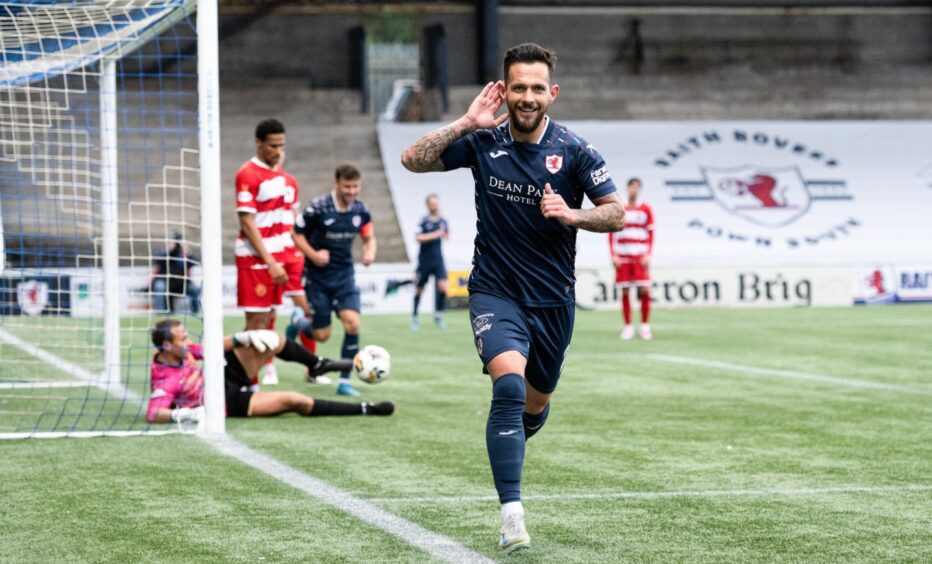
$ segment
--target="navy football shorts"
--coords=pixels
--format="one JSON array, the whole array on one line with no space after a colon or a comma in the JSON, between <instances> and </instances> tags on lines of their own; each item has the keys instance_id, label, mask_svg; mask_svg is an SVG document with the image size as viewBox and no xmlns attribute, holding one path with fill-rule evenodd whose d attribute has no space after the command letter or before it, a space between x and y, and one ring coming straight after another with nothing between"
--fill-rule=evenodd
<instances>
[{"instance_id":1,"label":"navy football shorts","mask_svg":"<svg viewBox=\"0 0 932 564\"><path fill-rule=\"evenodd\" d=\"M332 311L351 310L360 312L361 304L360 291L352 277L335 286L310 281L306 284L305 289L309 304L313 311L312 322L312 329L319 329L331 326Z\"/></svg>"},{"instance_id":2,"label":"navy football shorts","mask_svg":"<svg viewBox=\"0 0 932 564\"><path fill-rule=\"evenodd\" d=\"M517 351L527 358L527 366L525 376L528 383L541 393L552 393L556 388L573 332L575 305L537 308L521 306L511 300L483 293L475 292L469 296L469 309L476 349L482 361L484 369L493 358L506 351Z\"/></svg>"},{"instance_id":3,"label":"navy football shorts","mask_svg":"<svg viewBox=\"0 0 932 564\"><path fill-rule=\"evenodd\" d=\"M423 265L419 264L416 270L417 286L419 288L424 288L426 285L430 276L434 276L436 281L447 279L447 272L444 264L442 261L436 263L432 262Z\"/></svg>"}]
</instances>

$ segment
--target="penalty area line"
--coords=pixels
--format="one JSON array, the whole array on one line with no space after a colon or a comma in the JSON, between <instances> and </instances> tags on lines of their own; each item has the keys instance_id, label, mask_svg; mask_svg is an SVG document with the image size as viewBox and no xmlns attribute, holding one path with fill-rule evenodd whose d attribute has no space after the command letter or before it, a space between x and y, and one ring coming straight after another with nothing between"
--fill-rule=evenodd
<instances>
[{"instance_id":1,"label":"penalty area line","mask_svg":"<svg viewBox=\"0 0 932 564\"><path fill-rule=\"evenodd\" d=\"M915 395L932 396L932 390L906 386L868 381L807 372L767 368L758 367L700 358L661 354L645 354L638 356L651 360L670 363L697 366L705 368L714 368L748 375L775 378L802 380L850 387L890 391Z\"/></svg>"},{"instance_id":2,"label":"penalty area line","mask_svg":"<svg viewBox=\"0 0 932 564\"><path fill-rule=\"evenodd\" d=\"M431 531L378 507L369 501L358 498L327 483L295 469L271 457L253 450L227 435L212 435L206 434L199 437L222 453L270 476L333 507L351 515L396 537L442 561L460 563L492 563L493 561L445 536Z\"/></svg>"},{"instance_id":3,"label":"penalty area line","mask_svg":"<svg viewBox=\"0 0 932 564\"><path fill-rule=\"evenodd\" d=\"M875 486L849 485L815 488L771 488L720 490L691 490L640 492L616 491L555 494L522 495L522 501L562 501L585 500L611 500L622 499L645 500L680 498L761 497L776 496L806 496L844 494L874 494L932 492L932 485L922 484L909 484L905 485ZM497 496L446 496L424 497L372 498L366 500L372 503L389 504L456 503L497 501Z\"/></svg>"}]
</instances>

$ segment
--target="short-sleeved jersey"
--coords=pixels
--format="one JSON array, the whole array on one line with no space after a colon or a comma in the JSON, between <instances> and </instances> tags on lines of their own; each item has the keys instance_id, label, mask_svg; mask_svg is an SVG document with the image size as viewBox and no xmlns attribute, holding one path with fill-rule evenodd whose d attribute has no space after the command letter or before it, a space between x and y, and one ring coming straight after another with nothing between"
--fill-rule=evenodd
<instances>
[{"instance_id":1,"label":"short-sleeved jersey","mask_svg":"<svg viewBox=\"0 0 932 564\"><path fill-rule=\"evenodd\" d=\"M546 183L574 209L581 208L584 195L593 200L617 191L603 159L594 147L558 123L549 120L539 143L516 142L512 139L508 122L494 129L474 131L450 145L441 156L445 170L470 166L475 182L475 199L477 211L477 232L469 290L491 293L514 299L522 305L532 307L549 307L565 305L574 302L576 238L577 229L543 217L539 207Z\"/></svg>"},{"instance_id":2,"label":"short-sleeved jersey","mask_svg":"<svg viewBox=\"0 0 932 564\"><path fill-rule=\"evenodd\" d=\"M352 244L356 234L367 235L371 230L371 214L363 202L356 199L348 210L338 211L333 193L314 198L296 221L295 231L303 235L315 250L325 249L329 251L330 261L326 267L318 267L309 260L305 261L305 272L308 278L314 280L328 279L334 276L344 276L347 271L353 272Z\"/></svg>"},{"instance_id":3,"label":"short-sleeved jersey","mask_svg":"<svg viewBox=\"0 0 932 564\"><path fill-rule=\"evenodd\" d=\"M609 234L609 244L612 255L619 258L623 261L642 257L651 253L653 242L654 220L653 214L649 204L641 203L633 206L626 204L626 225L623 231Z\"/></svg>"},{"instance_id":4,"label":"short-sleeved jersey","mask_svg":"<svg viewBox=\"0 0 932 564\"><path fill-rule=\"evenodd\" d=\"M158 353L154 355L151 364L151 393L147 411L147 420L151 422L160 409L165 408L169 409L185 407L196 407L203 404L204 381L198 361L203 358L201 344L192 344L189 348L190 354L180 366L163 364L158 361Z\"/></svg>"},{"instance_id":5,"label":"short-sleeved jersey","mask_svg":"<svg viewBox=\"0 0 932 564\"><path fill-rule=\"evenodd\" d=\"M293 253L295 249L291 232L295 222L294 208L298 201L299 190L297 181L293 176L283 171L280 167L273 169L257 158L253 158L242 166L236 175L236 212L254 213L254 221L262 237L267 251L279 262L284 262L286 253ZM234 250L237 268L267 268L241 229L235 245Z\"/></svg>"},{"instance_id":6,"label":"short-sleeved jersey","mask_svg":"<svg viewBox=\"0 0 932 564\"><path fill-rule=\"evenodd\" d=\"M442 238L439 238L420 243L418 261L421 265L443 263L442 248ZM447 222L443 217L433 218L429 215L424 216L419 224L419 229L418 234L428 234L443 230L449 233L449 228Z\"/></svg>"}]
</instances>

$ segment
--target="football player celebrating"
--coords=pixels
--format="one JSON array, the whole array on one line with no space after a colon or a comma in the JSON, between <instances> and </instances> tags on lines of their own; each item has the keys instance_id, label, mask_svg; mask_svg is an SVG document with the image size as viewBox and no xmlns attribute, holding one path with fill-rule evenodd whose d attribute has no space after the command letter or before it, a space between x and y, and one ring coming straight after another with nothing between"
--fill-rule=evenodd
<instances>
[{"instance_id":1,"label":"football player celebrating","mask_svg":"<svg viewBox=\"0 0 932 564\"><path fill-rule=\"evenodd\" d=\"M308 259L305 265L305 291L313 313L312 319L292 318L293 330L306 335L309 330L314 340L324 342L330 338L332 313L336 313L343 325L344 333L341 355L345 359L353 359L359 348L360 320L360 292L355 282L352 248L354 238L358 234L363 240L362 264L367 267L374 262L377 246L370 212L362 201L357 199L362 183L360 172L354 165L345 164L336 168L333 192L314 199L297 219L294 235L295 243ZM349 369L342 372L337 390L338 394L356 396L361 394L349 383Z\"/></svg>"},{"instance_id":2,"label":"football player celebrating","mask_svg":"<svg viewBox=\"0 0 932 564\"><path fill-rule=\"evenodd\" d=\"M520 494L526 441L543 427L571 339L574 319L575 248L578 229L608 233L624 228L624 210L603 159L594 147L545 115L560 90L552 81L555 53L530 42L509 49L504 56L504 82L488 83L461 118L416 140L402 155L403 166L414 172L446 171L469 166L473 172L478 221L472 272L469 281L469 309L477 352L492 381L492 398L486 429L486 442L492 474L501 504L501 549L507 553L530 546ZM595 204L594 209L580 209L584 196ZM495 117L504 102L508 112Z\"/></svg>"}]
</instances>

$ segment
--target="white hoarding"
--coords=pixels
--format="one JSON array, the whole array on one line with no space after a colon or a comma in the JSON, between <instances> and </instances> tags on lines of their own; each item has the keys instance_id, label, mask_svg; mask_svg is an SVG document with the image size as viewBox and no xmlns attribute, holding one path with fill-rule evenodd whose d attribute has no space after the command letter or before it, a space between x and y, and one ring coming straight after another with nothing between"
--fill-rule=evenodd
<instances>
[{"instance_id":1,"label":"white hoarding","mask_svg":"<svg viewBox=\"0 0 932 564\"><path fill-rule=\"evenodd\" d=\"M634 176L643 179L643 199L652 206L656 219L656 238L653 265L658 268L849 266L889 263L932 264L932 152L932 121L810 122L623 122L588 121L565 124L601 152L623 197L626 180ZM424 214L423 197L436 191L451 224L451 238L445 245L445 254L453 265L469 264L475 232L474 183L469 171L413 175L400 165L399 154L411 141L440 124L380 124L380 144L410 257L416 255L415 233L418 220ZM605 235L579 232L577 263L580 268L610 267ZM559 102L552 111L559 121Z\"/></svg>"},{"instance_id":2,"label":"white hoarding","mask_svg":"<svg viewBox=\"0 0 932 564\"><path fill-rule=\"evenodd\" d=\"M651 296L654 304L661 307L776 307L799 306L848 306L852 304L854 293L851 269L836 267L776 268L765 267L737 269L720 268L696 269L656 269L652 278ZM621 293L615 287L615 275L612 269L583 269L577 271L577 304L582 308L593 309L618 310Z\"/></svg>"}]
</instances>

